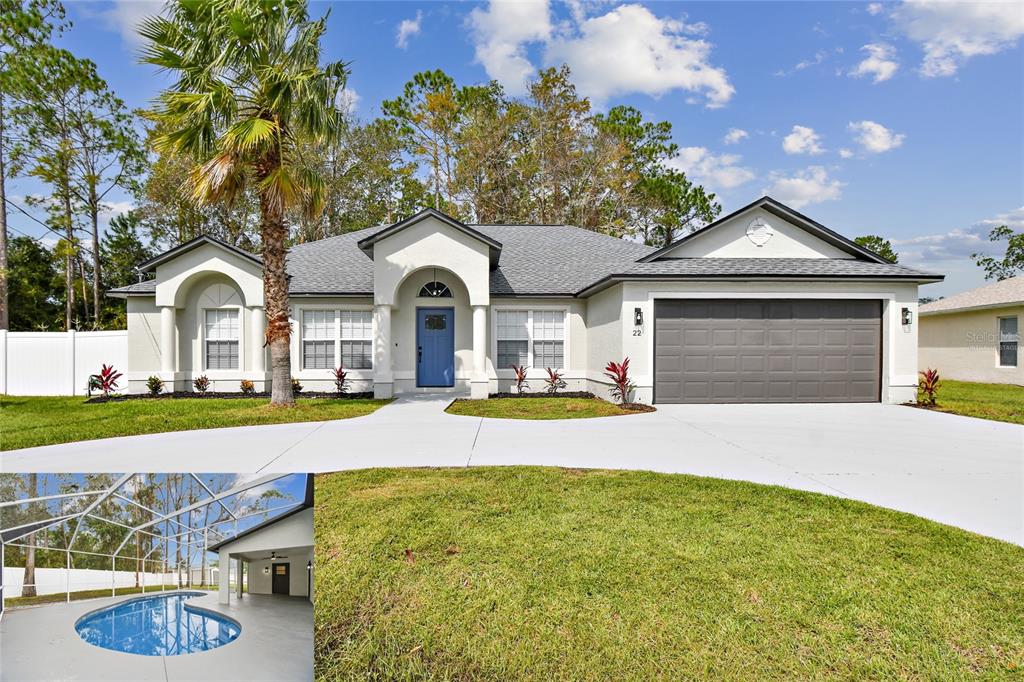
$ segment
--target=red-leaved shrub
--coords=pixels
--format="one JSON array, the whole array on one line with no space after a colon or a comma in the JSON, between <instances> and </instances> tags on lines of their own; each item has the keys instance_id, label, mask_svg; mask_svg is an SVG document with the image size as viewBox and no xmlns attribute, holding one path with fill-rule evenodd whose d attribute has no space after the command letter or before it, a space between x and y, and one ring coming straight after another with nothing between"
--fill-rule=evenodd
<instances>
[{"instance_id":1,"label":"red-leaved shrub","mask_svg":"<svg viewBox=\"0 0 1024 682\"><path fill-rule=\"evenodd\" d=\"M343 394L347 391L347 373L342 367L338 367L332 370L334 377L334 383L339 396Z\"/></svg>"},{"instance_id":2,"label":"red-leaved shrub","mask_svg":"<svg viewBox=\"0 0 1024 682\"><path fill-rule=\"evenodd\" d=\"M525 389L530 387L527 380L527 372L525 366L518 366L514 364L511 367L515 373L516 389L518 394L522 395Z\"/></svg>"},{"instance_id":3,"label":"red-leaved shrub","mask_svg":"<svg viewBox=\"0 0 1024 682\"><path fill-rule=\"evenodd\" d=\"M102 392L104 397L108 397L111 392L118 388L117 380L123 376L122 373L116 371L113 365L109 366L102 364L100 373L94 376L97 380L96 385Z\"/></svg>"},{"instance_id":4,"label":"red-leaved shrub","mask_svg":"<svg viewBox=\"0 0 1024 682\"><path fill-rule=\"evenodd\" d=\"M565 388L567 384L564 380L562 374L549 367L546 369L548 377L544 379L547 393L552 394L556 394L561 389Z\"/></svg>"},{"instance_id":5,"label":"red-leaved shrub","mask_svg":"<svg viewBox=\"0 0 1024 682\"><path fill-rule=\"evenodd\" d=\"M923 397L922 402L924 405L935 406L937 393L940 386L940 378L937 370L929 368L919 373L921 377L919 383L919 388Z\"/></svg>"},{"instance_id":6,"label":"red-leaved shrub","mask_svg":"<svg viewBox=\"0 0 1024 682\"><path fill-rule=\"evenodd\" d=\"M605 369L604 375L608 377L613 382L613 386L610 392L612 396L618 400L621 404L625 404L629 402L629 396L635 388L635 384L628 375L629 365L629 359L627 356L621 364L613 361L609 362Z\"/></svg>"}]
</instances>

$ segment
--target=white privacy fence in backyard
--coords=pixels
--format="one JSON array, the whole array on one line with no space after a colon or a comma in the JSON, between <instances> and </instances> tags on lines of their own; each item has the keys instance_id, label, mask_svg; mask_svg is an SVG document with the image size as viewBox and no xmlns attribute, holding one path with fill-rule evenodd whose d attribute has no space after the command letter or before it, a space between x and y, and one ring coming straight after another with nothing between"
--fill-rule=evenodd
<instances>
[{"instance_id":1,"label":"white privacy fence in backyard","mask_svg":"<svg viewBox=\"0 0 1024 682\"><path fill-rule=\"evenodd\" d=\"M118 371L125 372L127 368L127 330L82 332L12 332L0 330L0 394L28 396L51 395L85 395L89 376L99 373L102 364L113 365ZM120 383L126 387L128 382L123 378Z\"/></svg>"},{"instance_id":2,"label":"white privacy fence in backyard","mask_svg":"<svg viewBox=\"0 0 1024 682\"><path fill-rule=\"evenodd\" d=\"M163 585L167 588L176 587L177 579L174 572L164 573L139 572L137 584L135 571L116 571L89 569L40 568L36 567L34 578L37 596L77 591L119 588L131 588L137 585L159 590ZM4 566L3 571L3 597L8 599L22 596L24 575L24 568ZM182 583L186 582L185 572L182 570ZM201 573L197 568L194 577L199 578ZM212 575L216 576L215 568Z\"/></svg>"}]
</instances>

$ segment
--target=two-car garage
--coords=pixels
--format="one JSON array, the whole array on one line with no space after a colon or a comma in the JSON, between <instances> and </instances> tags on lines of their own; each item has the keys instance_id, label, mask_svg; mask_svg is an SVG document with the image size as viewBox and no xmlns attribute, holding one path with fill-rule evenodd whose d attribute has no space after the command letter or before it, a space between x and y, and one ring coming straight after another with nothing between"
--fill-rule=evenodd
<instances>
[{"instance_id":1,"label":"two-car garage","mask_svg":"<svg viewBox=\"0 0 1024 682\"><path fill-rule=\"evenodd\" d=\"M878 402L881 396L881 300L811 299L664 299L655 301L655 327L654 402L663 403L832 402Z\"/></svg>"}]
</instances>

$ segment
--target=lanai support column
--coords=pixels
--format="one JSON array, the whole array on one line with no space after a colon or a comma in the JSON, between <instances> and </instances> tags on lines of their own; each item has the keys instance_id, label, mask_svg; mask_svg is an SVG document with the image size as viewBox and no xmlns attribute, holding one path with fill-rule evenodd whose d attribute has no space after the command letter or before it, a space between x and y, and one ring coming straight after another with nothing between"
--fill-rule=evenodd
<instances>
[{"instance_id":1,"label":"lanai support column","mask_svg":"<svg viewBox=\"0 0 1024 682\"><path fill-rule=\"evenodd\" d=\"M393 398L392 348L391 327L391 320L392 306L387 304L376 304L374 308L374 324L375 328L374 343L374 367L373 371L374 397L380 399Z\"/></svg>"},{"instance_id":2,"label":"lanai support column","mask_svg":"<svg viewBox=\"0 0 1024 682\"><path fill-rule=\"evenodd\" d=\"M250 308L250 342L251 356L250 363L252 372L259 375L258 380L263 384L262 391L267 389L265 335L266 321L264 308L255 306Z\"/></svg>"},{"instance_id":3,"label":"lanai support column","mask_svg":"<svg viewBox=\"0 0 1024 682\"><path fill-rule=\"evenodd\" d=\"M479 305L473 305L472 310L473 334L473 365L470 385L471 399L487 399L489 394L489 380L486 369L487 329L487 306Z\"/></svg>"},{"instance_id":4,"label":"lanai support column","mask_svg":"<svg viewBox=\"0 0 1024 682\"><path fill-rule=\"evenodd\" d=\"M237 560L236 573L236 595L239 601L241 600L243 595L243 571L244 567L243 560L240 556Z\"/></svg>"},{"instance_id":5,"label":"lanai support column","mask_svg":"<svg viewBox=\"0 0 1024 682\"><path fill-rule=\"evenodd\" d=\"M219 580L218 603L226 605L230 603L230 554L225 551L220 551L218 557L218 576Z\"/></svg>"}]
</instances>

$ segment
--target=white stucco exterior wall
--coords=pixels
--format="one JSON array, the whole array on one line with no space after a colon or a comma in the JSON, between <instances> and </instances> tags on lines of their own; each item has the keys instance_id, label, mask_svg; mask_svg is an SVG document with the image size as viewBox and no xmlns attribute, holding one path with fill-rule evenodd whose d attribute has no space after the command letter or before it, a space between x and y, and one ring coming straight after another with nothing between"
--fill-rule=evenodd
<instances>
[{"instance_id":1,"label":"white stucco exterior wall","mask_svg":"<svg viewBox=\"0 0 1024 682\"><path fill-rule=\"evenodd\" d=\"M695 237L663 255L667 258L700 257L737 258L834 258L847 259L854 258L850 254L781 219L761 209L752 209L735 217L704 234ZM758 246L746 236L747 227L756 219L760 219L772 228L774 235L762 246Z\"/></svg>"},{"instance_id":2,"label":"white stucco exterior wall","mask_svg":"<svg viewBox=\"0 0 1024 682\"><path fill-rule=\"evenodd\" d=\"M1017 367L999 367L999 318L1017 316L1019 332L1024 332L1024 305L996 308L938 314L922 315L920 319L920 332L919 369L936 368L942 378L968 381L1024 385L1024 353L1018 345Z\"/></svg>"}]
</instances>

